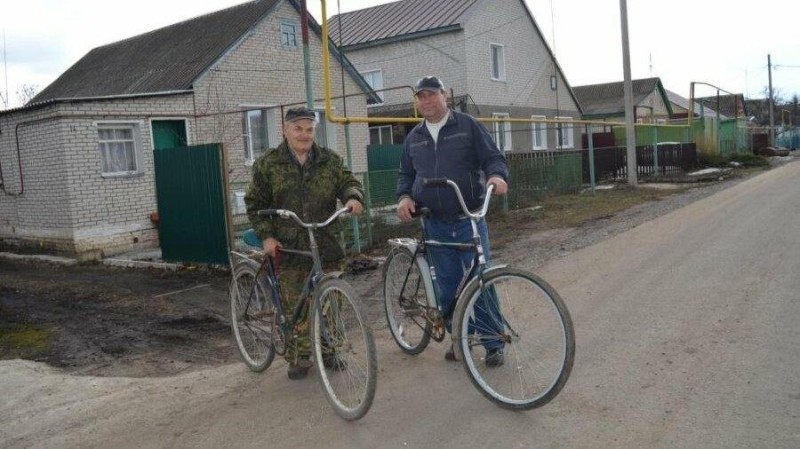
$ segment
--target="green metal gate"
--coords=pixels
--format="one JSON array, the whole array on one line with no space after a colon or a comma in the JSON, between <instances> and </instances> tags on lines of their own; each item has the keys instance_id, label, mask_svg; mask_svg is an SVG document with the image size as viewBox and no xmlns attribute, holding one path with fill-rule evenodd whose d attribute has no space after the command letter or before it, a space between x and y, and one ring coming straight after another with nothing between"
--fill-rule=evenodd
<instances>
[{"instance_id":1,"label":"green metal gate","mask_svg":"<svg viewBox=\"0 0 800 449\"><path fill-rule=\"evenodd\" d=\"M220 143L194 146L158 149L154 150L156 189L159 217L159 236L163 260L171 262L184 262L211 263L224 265L228 264L228 235L226 223L226 208L222 167L222 149Z\"/></svg>"}]
</instances>

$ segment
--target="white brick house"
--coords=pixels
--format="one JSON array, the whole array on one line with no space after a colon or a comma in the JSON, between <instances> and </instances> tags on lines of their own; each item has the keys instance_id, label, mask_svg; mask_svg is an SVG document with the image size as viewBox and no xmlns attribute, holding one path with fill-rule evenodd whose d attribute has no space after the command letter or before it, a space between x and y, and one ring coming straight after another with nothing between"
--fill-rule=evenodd
<instances>
[{"instance_id":1,"label":"white brick house","mask_svg":"<svg viewBox=\"0 0 800 449\"><path fill-rule=\"evenodd\" d=\"M454 100L454 106L478 117L506 117L518 119L580 119L581 110L561 69L541 33L530 11L522 0L445 0L434 2L423 0L404 0L397 2L342 14L331 19L331 37L375 89L406 87L383 92L384 103L369 108L369 116L410 115L412 104L411 86L423 75L436 75L442 79ZM538 125L542 129L534 130L529 123L505 123L485 123L506 150L522 151L561 148L555 126ZM576 142L580 131L568 126L570 147ZM373 131L373 141L378 134Z\"/></svg>"},{"instance_id":2,"label":"white brick house","mask_svg":"<svg viewBox=\"0 0 800 449\"><path fill-rule=\"evenodd\" d=\"M243 4L94 49L24 107L0 112L0 247L22 246L89 259L158 245L158 234L149 214L157 211L153 151L159 137L156 126L175 130L182 144L223 143L233 190L244 188L249 180L252 161L267 147L280 143L281 106L306 103L299 6L294 0L260 0ZM343 63L346 74L344 90L348 96L346 108L351 115L365 115L367 99L375 96L353 67L332 48L332 73L340 73ZM311 22L310 57L315 106L322 110L323 84L320 27ZM353 171L365 171L368 134L366 125L350 125ZM343 128L323 122L318 138L344 155L346 146ZM342 76L332 76L334 96L342 92ZM341 98L333 102L337 112L344 108Z\"/></svg>"}]
</instances>

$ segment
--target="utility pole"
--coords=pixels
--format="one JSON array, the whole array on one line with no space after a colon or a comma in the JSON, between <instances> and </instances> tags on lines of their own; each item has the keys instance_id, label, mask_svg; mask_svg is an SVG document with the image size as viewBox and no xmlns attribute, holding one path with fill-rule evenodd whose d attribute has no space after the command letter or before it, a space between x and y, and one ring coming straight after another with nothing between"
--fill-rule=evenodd
<instances>
[{"instance_id":1,"label":"utility pole","mask_svg":"<svg viewBox=\"0 0 800 449\"><path fill-rule=\"evenodd\" d=\"M3 30L3 56L4 68L5 90L5 95L0 95L0 99L2 99L4 105L4 109L8 109L9 100L8 85L7 65L6 48L6 43L5 30Z\"/></svg>"},{"instance_id":2,"label":"utility pole","mask_svg":"<svg viewBox=\"0 0 800 449\"><path fill-rule=\"evenodd\" d=\"M628 182L631 186L638 186L638 180L636 154L636 143L634 121L634 113L631 74L630 62L626 0L620 0L622 37L623 57L624 86L625 120L627 151L626 150L627 160Z\"/></svg>"},{"instance_id":3,"label":"utility pole","mask_svg":"<svg viewBox=\"0 0 800 449\"><path fill-rule=\"evenodd\" d=\"M768 54L768 68L769 90L769 145L775 147L774 140L774 108L773 89L772 84L771 61L771 56L772 55Z\"/></svg>"}]
</instances>

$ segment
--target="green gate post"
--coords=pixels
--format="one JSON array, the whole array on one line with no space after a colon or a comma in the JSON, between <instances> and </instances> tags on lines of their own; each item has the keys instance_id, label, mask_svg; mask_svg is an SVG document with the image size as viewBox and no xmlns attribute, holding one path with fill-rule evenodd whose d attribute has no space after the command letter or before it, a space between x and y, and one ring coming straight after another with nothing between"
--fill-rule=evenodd
<instances>
[{"instance_id":1,"label":"green gate post","mask_svg":"<svg viewBox=\"0 0 800 449\"><path fill-rule=\"evenodd\" d=\"M596 179L595 176L594 151L593 141L593 137L590 126L586 125L589 147L589 162L590 180L590 184L593 195L595 192Z\"/></svg>"},{"instance_id":2,"label":"green gate post","mask_svg":"<svg viewBox=\"0 0 800 449\"><path fill-rule=\"evenodd\" d=\"M368 245L373 245L372 224L372 219L371 194L370 177L370 173L368 170L364 175L365 205L366 211L367 229L367 233Z\"/></svg>"}]
</instances>

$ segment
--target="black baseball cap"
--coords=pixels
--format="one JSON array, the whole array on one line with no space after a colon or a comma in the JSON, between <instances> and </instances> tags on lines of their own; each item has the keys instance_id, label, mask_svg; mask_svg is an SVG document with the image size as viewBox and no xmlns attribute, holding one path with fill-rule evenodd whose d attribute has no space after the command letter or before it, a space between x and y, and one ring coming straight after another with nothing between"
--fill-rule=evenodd
<instances>
[{"instance_id":1,"label":"black baseball cap","mask_svg":"<svg viewBox=\"0 0 800 449\"><path fill-rule=\"evenodd\" d=\"M313 121L316 120L316 115L314 111L310 110L305 107L297 107L288 109L285 115L285 122L291 122L302 119L309 119Z\"/></svg>"},{"instance_id":2,"label":"black baseball cap","mask_svg":"<svg viewBox=\"0 0 800 449\"><path fill-rule=\"evenodd\" d=\"M444 85L438 77L432 76L425 76L417 81L414 87L414 93L415 95L420 92L425 90L435 92L441 91L445 89Z\"/></svg>"}]
</instances>

